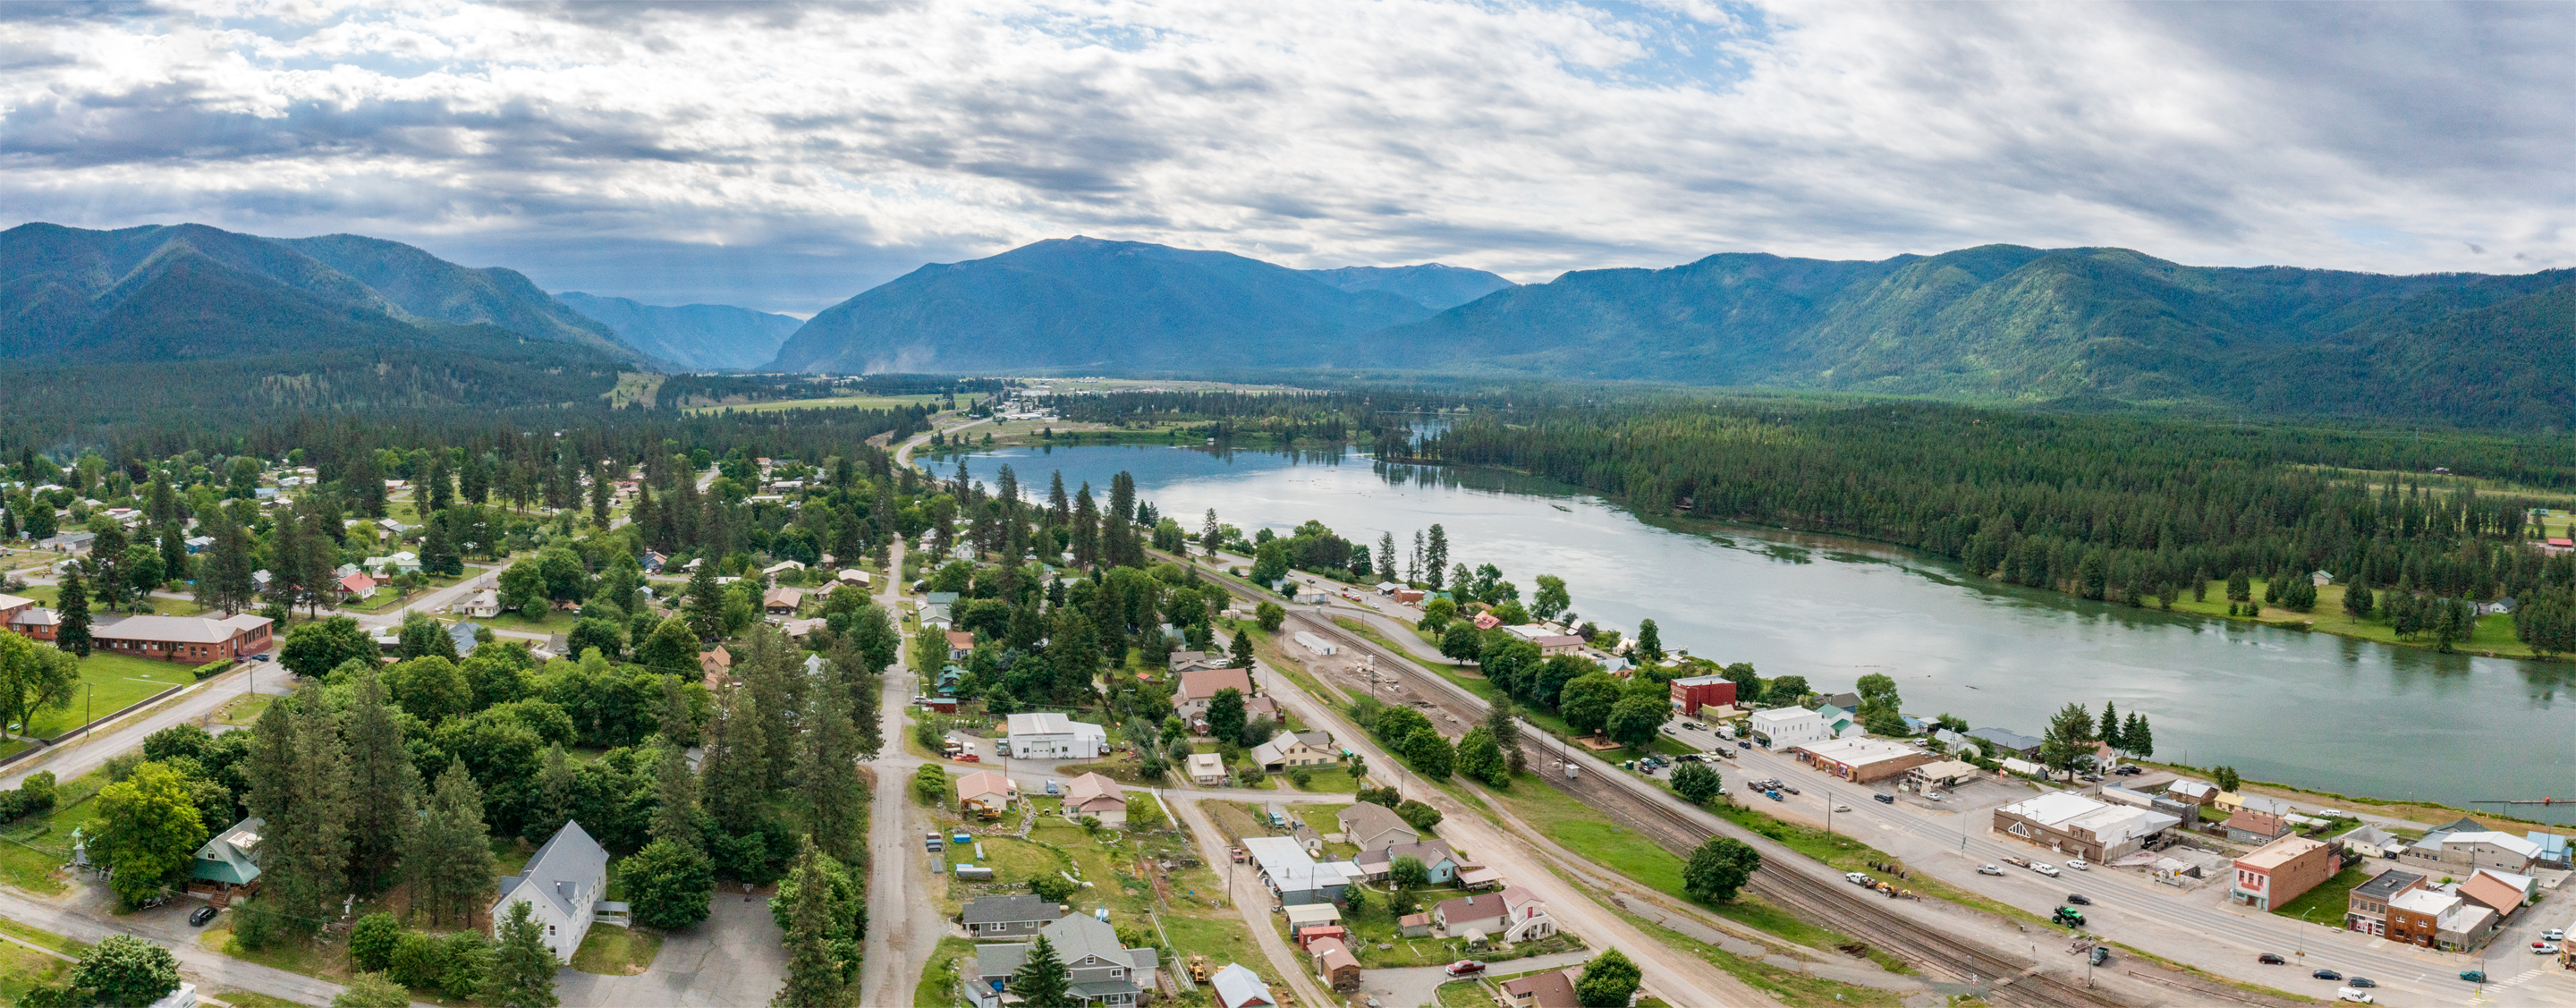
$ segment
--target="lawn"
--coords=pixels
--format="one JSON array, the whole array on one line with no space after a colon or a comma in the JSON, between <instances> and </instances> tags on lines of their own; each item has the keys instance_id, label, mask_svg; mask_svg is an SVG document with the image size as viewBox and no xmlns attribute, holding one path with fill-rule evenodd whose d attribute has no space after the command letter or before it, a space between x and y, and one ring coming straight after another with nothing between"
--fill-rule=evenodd
<instances>
[{"instance_id":1,"label":"lawn","mask_svg":"<svg viewBox=\"0 0 2576 1008\"><path fill-rule=\"evenodd\" d=\"M954 968L958 960L973 951L976 943L966 938L942 937L926 963L916 988L914 999L915 1008L951 1008L960 1001Z\"/></svg>"},{"instance_id":2,"label":"lawn","mask_svg":"<svg viewBox=\"0 0 2576 1008\"><path fill-rule=\"evenodd\" d=\"M305 1008L301 1003L265 994L236 990L225 990L217 993L216 998L237 1008Z\"/></svg>"},{"instance_id":3,"label":"lawn","mask_svg":"<svg viewBox=\"0 0 2576 1008\"><path fill-rule=\"evenodd\" d=\"M30 989L38 986L58 982L73 965L61 959L11 943L0 943L0 1000L12 1005L21 1003Z\"/></svg>"},{"instance_id":4,"label":"lawn","mask_svg":"<svg viewBox=\"0 0 2576 1008\"><path fill-rule=\"evenodd\" d=\"M1534 774L1516 775L1513 788L1495 793L1514 814L1564 848L1581 853L1598 865L1620 872L1655 890L1684 899L1681 877L1683 859L1638 832L1601 821L1598 812L1550 786Z\"/></svg>"},{"instance_id":5,"label":"lawn","mask_svg":"<svg viewBox=\"0 0 2576 1008\"><path fill-rule=\"evenodd\" d=\"M0 932L21 940L68 955L76 957L86 953L91 948L91 944L37 929L17 921L0 918Z\"/></svg>"},{"instance_id":6,"label":"lawn","mask_svg":"<svg viewBox=\"0 0 2576 1008\"><path fill-rule=\"evenodd\" d=\"M2373 874L2355 868L2345 870L2286 904L2274 909L2271 913L2295 920L2301 919L2340 929L2349 904L2348 895L2350 891L2373 878Z\"/></svg>"},{"instance_id":7,"label":"lawn","mask_svg":"<svg viewBox=\"0 0 2576 1008\"><path fill-rule=\"evenodd\" d=\"M647 932L638 932L612 925L594 924L574 953L570 965L574 970L599 975L639 975L648 970L663 943L660 935Z\"/></svg>"},{"instance_id":8,"label":"lawn","mask_svg":"<svg viewBox=\"0 0 2576 1008\"><path fill-rule=\"evenodd\" d=\"M51 739L81 727L88 716L105 716L168 688L193 683L195 666L104 652L95 652L78 663L85 690L74 698L67 708L38 712L28 734Z\"/></svg>"},{"instance_id":9,"label":"lawn","mask_svg":"<svg viewBox=\"0 0 2576 1008\"><path fill-rule=\"evenodd\" d=\"M532 618L519 611L506 611L489 618L475 618L474 622L498 630L505 629L529 632L554 633L567 632L578 623L579 615L577 611L548 608L542 611L542 616Z\"/></svg>"},{"instance_id":10,"label":"lawn","mask_svg":"<svg viewBox=\"0 0 2576 1008\"><path fill-rule=\"evenodd\" d=\"M2302 612L2266 605L2252 621L2281 626L2304 626L2312 630L2398 646L2433 647L2432 638L2400 641L2391 625L2382 619L2356 619L2342 610L2346 586L2329 585L2318 588L2318 599L2310 611ZM2469 639L2453 643L2454 650L2508 657L2533 657L2533 650L2517 638L2510 615L2497 614L2479 618ZM2211 581L2207 601L2195 602L2187 597L2174 601L2172 611L2223 619L2228 619L2224 580ZM2252 597L2260 601L2267 583L2262 578L2251 581Z\"/></svg>"},{"instance_id":11,"label":"lawn","mask_svg":"<svg viewBox=\"0 0 2576 1008\"><path fill-rule=\"evenodd\" d=\"M1826 980L1752 960L1743 959L1632 914L1612 908L1634 926L1672 948L1693 954L1785 1005L1819 1008L1852 1005L1868 1008L1894 1008L1904 1002L1901 993Z\"/></svg>"},{"instance_id":12,"label":"lawn","mask_svg":"<svg viewBox=\"0 0 2576 1008\"><path fill-rule=\"evenodd\" d=\"M1286 778L1296 790L1309 793L1347 795L1356 793L1360 781L1351 777L1341 765L1315 768L1305 785L1297 785L1293 778Z\"/></svg>"},{"instance_id":13,"label":"lawn","mask_svg":"<svg viewBox=\"0 0 2576 1008\"><path fill-rule=\"evenodd\" d=\"M1473 980L1444 982L1436 990L1436 1004L1442 1008L1488 1008L1495 1003L1494 997L1480 982Z\"/></svg>"}]
</instances>

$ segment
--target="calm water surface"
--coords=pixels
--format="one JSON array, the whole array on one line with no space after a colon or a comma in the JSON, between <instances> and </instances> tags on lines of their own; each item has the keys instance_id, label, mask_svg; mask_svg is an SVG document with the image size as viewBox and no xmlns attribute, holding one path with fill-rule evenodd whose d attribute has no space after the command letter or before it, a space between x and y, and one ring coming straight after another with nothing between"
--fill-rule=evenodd
<instances>
[{"instance_id":1,"label":"calm water surface","mask_svg":"<svg viewBox=\"0 0 2576 1008\"><path fill-rule=\"evenodd\" d=\"M1391 531L1407 553L1415 530L1443 524L1455 563L1494 564L1528 596L1539 573L1565 577L1578 614L1627 629L1654 618L1666 647L1727 662L1750 661L1765 675L1802 674L1820 692L1839 692L1873 671L1895 678L1909 713L1954 713L1976 725L2039 735L2049 714L2070 701L2148 714L2160 757L2344 793L2447 801L2576 796L2576 665L2441 655L2324 635L2237 625L2085 601L1964 578L1955 566L1894 549L1750 529L1701 534L1658 528L1579 490L1505 474L1381 466L1357 454L1218 453L1182 447L1095 447L997 450L968 459L970 473L985 480L1006 463L1033 496L1043 495L1049 471L1062 471L1069 488L1088 480L1102 497L1116 471L1132 472L1141 497L1195 532L1206 508L1247 532L1320 520L1357 544ZM2516 815L2576 823L2576 808L2522 807ZM945 475L957 462L928 462Z\"/></svg>"}]
</instances>

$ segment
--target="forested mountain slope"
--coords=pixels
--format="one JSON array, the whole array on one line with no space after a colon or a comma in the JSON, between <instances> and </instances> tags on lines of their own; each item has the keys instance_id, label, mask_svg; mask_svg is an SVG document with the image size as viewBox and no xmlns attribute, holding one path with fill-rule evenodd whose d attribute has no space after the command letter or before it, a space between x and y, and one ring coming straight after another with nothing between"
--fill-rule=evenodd
<instances>
[{"instance_id":1,"label":"forested mountain slope","mask_svg":"<svg viewBox=\"0 0 2576 1008\"><path fill-rule=\"evenodd\" d=\"M771 368L795 371L985 371L1020 368L1188 368L1238 365L1327 366L1353 358L1365 333L1429 316L1432 311L1410 297L1382 290L1345 291L1310 274L1232 254L1078 237L1033 243L989 258L923 267L821 312L788 339Z\"/></svg>"},{"instance_id":2,"label":"forested mountain slope","mask_svg":"<svg viewBox=\"0 0 2576 1008\"><path fill-rule=\"evenodd\" d=\"M1406 297L1435 312L1470 302L1498 290L1508 289L1517 285L1497 274L1436 263L1390 267L1348 267L1304 271L1324 282L1347 292L1380 290Z\"/></svg>"},{"instance_id":3,"label":"forested mountain slope","mask_svg":"<svg viewBox=\"0 0 2576 1008\"><path fill-rule=\"evenodd\" d=\"M568 290L555 296L564 304L613 330L621 341L648 354L688 368L710 370L754 368L772 359L786 339L804 324L802 319L726 305L657 306L619 297L606 297Z\"/></svg>"}]
</instances>

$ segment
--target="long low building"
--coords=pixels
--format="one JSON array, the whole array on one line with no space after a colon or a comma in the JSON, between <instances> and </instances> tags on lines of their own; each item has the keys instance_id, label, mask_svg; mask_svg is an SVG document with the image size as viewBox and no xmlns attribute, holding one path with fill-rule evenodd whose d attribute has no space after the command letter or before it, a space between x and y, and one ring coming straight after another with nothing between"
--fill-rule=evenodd
<instances>
[{"instance_id":1,"label":"long low building","mask_svg":"<svg viewBox=\"0 0 2576 1008\"><path fill-rule=\"evenodd\" d=\"M1910 769L1938 761L1941 757L1910 744L1886 739L1848 738L1800 744L1790 750L1801 760L1828 774L1858 783L1865 783L1894 777Z\"/></svg>"},{"instance_id":2,"label":"long low building","mask_svg":"<svg viewBox=\"0 0 2576 1008\"><path fill-rule=\"evenodd\" d=\"M1107 731L1099 725L1072 720L1064 714L1051 712L1009 714L1007 742L1012 758L1035 759L1091 758L1108 754Z\"/></svg>"},{"instance_id":3,"label":"long low building","mask_svg":"<svg viewBox=\"0 0 2576 1008\"><path fill-rule=\"evenodd\" d=\"M1992 827L2001 832L2099 863L2139 851L2158 834L2180 823L2179 817L2149 810L2107 804L2076 793L2054 792L1995 809Z\"/></svg>"},{"instance_id":4,"label":"long low building","mask_svg":"<svg viewBox=\"0 0 2576 1008\"><path fill-rule=\"evenodd\" d=\"M202 664L266 652L272 645L272 621L265 617L241 614L222 619L206 617L134 616L93 630L94 646L105 650L189 664Z\"/></svg>"},{"instance_id":5,"label":"long low building","mask_svg":"<svg viewBox=\"0 0 2576 1008\"><path fill-rule=\"evenodd\" d=\"M1247 837L1241 844L1267 886L1278 895L1283 906L1328 902L1340 899L1348 886L1364 878L1366 873L1355 863L1348 861L1316 862L1294 837Z\"/></svg>"}]
</instances>

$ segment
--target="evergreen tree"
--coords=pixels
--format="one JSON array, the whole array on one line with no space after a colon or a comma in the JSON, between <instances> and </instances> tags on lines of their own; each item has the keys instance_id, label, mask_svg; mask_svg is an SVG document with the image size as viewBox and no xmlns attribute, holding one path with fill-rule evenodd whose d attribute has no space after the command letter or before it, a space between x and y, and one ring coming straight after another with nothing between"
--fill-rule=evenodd
<instances>
[{"instance_id":1,"label":"evergreen tree","mask_svg":"<svg viewBox=\"0 0 2576 1008\"><path fill-rule=\"evenodd\" d=\"M393 868L407 845L414 824L421 783L404 743L404 733L388 702L389 694L373 668L367 668L356 676L345 734L350 772L352 875L367 880Z\"/></svg>"},{"instance_id":2,"label":"evergreen tree","mask_svg":"<svg viewBox=\"0 0 2576 1008\"><path fill-rule=\"evenodd\" d=\"M2102 713L2095 723L2099 740L2116 750L2125 750L2122 724L2114 703L2106 700Z\"/></svg>"},{"instance_id":3,"label":"evergreen tree","mask_svg":"<svg viewBox=\"0 0 2576 1008\"><path fill-rule=\"evenodd\" d=\"M850 719L847 691L837 664L826 662L823 681L809 692L805 714L799 721L805 735L797 750L796 778L804 825L823 852L845 863L856 863L862 852L858 845L865 839L859 823L868 799L854 770L859 759L856 730Z\"/></svg>"},{"instance_id":4,"label":"evergreen tree","mask_svg":"<svg viewBox=\"0 0 2576 1008\"><path fill-rule=\"evenodd\" d=\"M656 774L656 807L649 829L653 840L673 843L693 851L702 851L704 834L698 823L697 782L683 751L678 745L666 739L658 746L661 756Z\"/></svg>"},{"instance_id":5,"label":"evergreen tree","mask_svg":"<svg viewBox=\"0 0 2576 1008\"><path fill-rule=\"evenodd\" d=\"M812 896L826 892L831 884L821 863L821 854L809 836L804 840L790 877L797 890L812 897L798 900L784 939L789 954L784 985L771 1001L773 1008L838 1008L845 1003L844 967L831 939L830 900ZM1014 984L1012 989L1026 999L1028 993ZM1041 936L1040 948L1046 947Z\"/></svg>"},{"instance_id":6,"label":"evergreen tree","mask_svg":"<svg viewBox=\"0 0 2576 1008\"><path fill-rule=\"evenodd\" d=\"M484 898L495 872L481 793L460 761L452 761L442 774L411 839L403 865L412 881L415 899L434 923L450 912L463 922Z\"/></svg>"},{"instance_id":7,"label":"evergreen tree","mask_svg":"<svg viewBox=\"0 0 2576 1008\"><path fill-rule=\"evenodd\" d=\"M1236 632L1230 650L1229 667L1245 669L1254 667L1255 658L1254 649L1250 635Z\"/></svg>"},{"instance_id":8,"label":"evergreen tree","mask_svg":"<svg viewBox=\"0 0 2576 1008\"><path fill-rule=\"evenodd\" d=\"M1449 543L1444 528L1436 523L1429 527L1422 557L1422 579L1432 591L1440 591L1443 585L1443 572L1448 565Z\"/></svg>"},{"instance_id":9,"label":"evergreen tree","mask_svg":"<svg viewBox=\"0 0 2576 1008\"><path fill-rule=\"evenodd\" d=\"M715 879L708 858L697 850L658 838L634 855L619 863L617 870L630 904L636 908L636 923L666 932L696 924L708 918Z\"/></svg>"},{"instance_id":10,"label":"evergreen tree","mask_svg":"<svg viewBox=\"0 0 2576 1008\"><path fill-rule=\"evenodd\" d=\"M715 564L712 559L701 557L702 562L691 575L686 612L689 625L701 640L715 640L720 636L724 622L724 600L721 588L715 581Z\"/></svg>"},{"instance_id":11,"label":"evergreen tree","mask_svg":"<svg viewBox=\"0 0 2576 1008\"><path fill-rule=\"evenodd\" d=\"M2363 583L2356 579L2348 584L2343 600L2343 611L2357 619L2367 619L2375 609L2373 592Z\"/></svg>"},{"instance_id":12,"label":"evergreen tree","mask_svg":"<svg viewBox=\"0 0 2576 1008\"><path fill-rule=\"evenodd\" d=\"M2151 759L2154 754L2154 745L2151 727L2146 716L2137 712L2130 712L2122 731L2121 748L2140 759Z\"/></svg>"},{"instance_id":13,"label":"evergreen tree","mask_svg":"<svg viewBox=\"0 0 2576 1008\"><path fill-rule=\"evenodd\" d=\"M262 901L280 911L287 927L301 931L315 927L336 912L335 902L343 892L350 855L350 771L337 717L317 682L308 682L291 697L270 707L253 729L250 806L254 815L264 819Z\"/></svg>"},{"instance_id":14,"label":"evergreen tree","mask_svg":"<svg viewBox=\"0 0 2576 1008\"><path fill-rule=\"evenodd\" d=\"M558 961L543 940L543 926L535 921L526 900L512 901L507 915L498 925L499 947L496 954L489 989L484 992L486 1003L514 1008L555 1008L559 1003L554 981Z\"/></svg>"},{"instance_id":15,"label":"evergreen tree","mask_svg":"<svg viewBox=\"0 0 2576 1008\"><path fill-rule=\"evenodd\" d=\"M76 566L66 570L61 579L57 604L60 622L57 632L56 647L82 658L88 657L94 646L86 587Z\"/></svg>"},{"instance_id":16,"label":"evergreen tree","mask_svg":"<svg viewBox=\"0 0 2576 1008\"><path fill-rule=\"evenodd\" d=\"M1634 644L1631 652L1641 665L1649 665L1660 664L1666 656L1660 641L1658 628L1652 619L1647 619L1640 622Z\"/></svg>"},{"instance_id":17,"label":"evergreen tree","mask_svg":"<svg viewBox=\"0 0 2576 1008\"><path fill-rule=\"evenodd\" d=\"M1047 937L1040 935L1019 968L1011 975L1006 987L1012 992L1019 995L1030 1008L1071 1008L1078 1003L1069 995L1070 974Z\"/></svg>"},{"instance_id":18,"label":"evergreen tree","mask_svg":"<svg viewBox=\"0 0 2576 1008\"><path fill-rule=\"evenodd\" d=\"M757 739L759 717L755 700L746 689L729 686L720 693L716 713L706 728L702 762L703 805L717 824L737 835L748 833L763 817L771 782Z\"/></svg>"}]
</instances>

